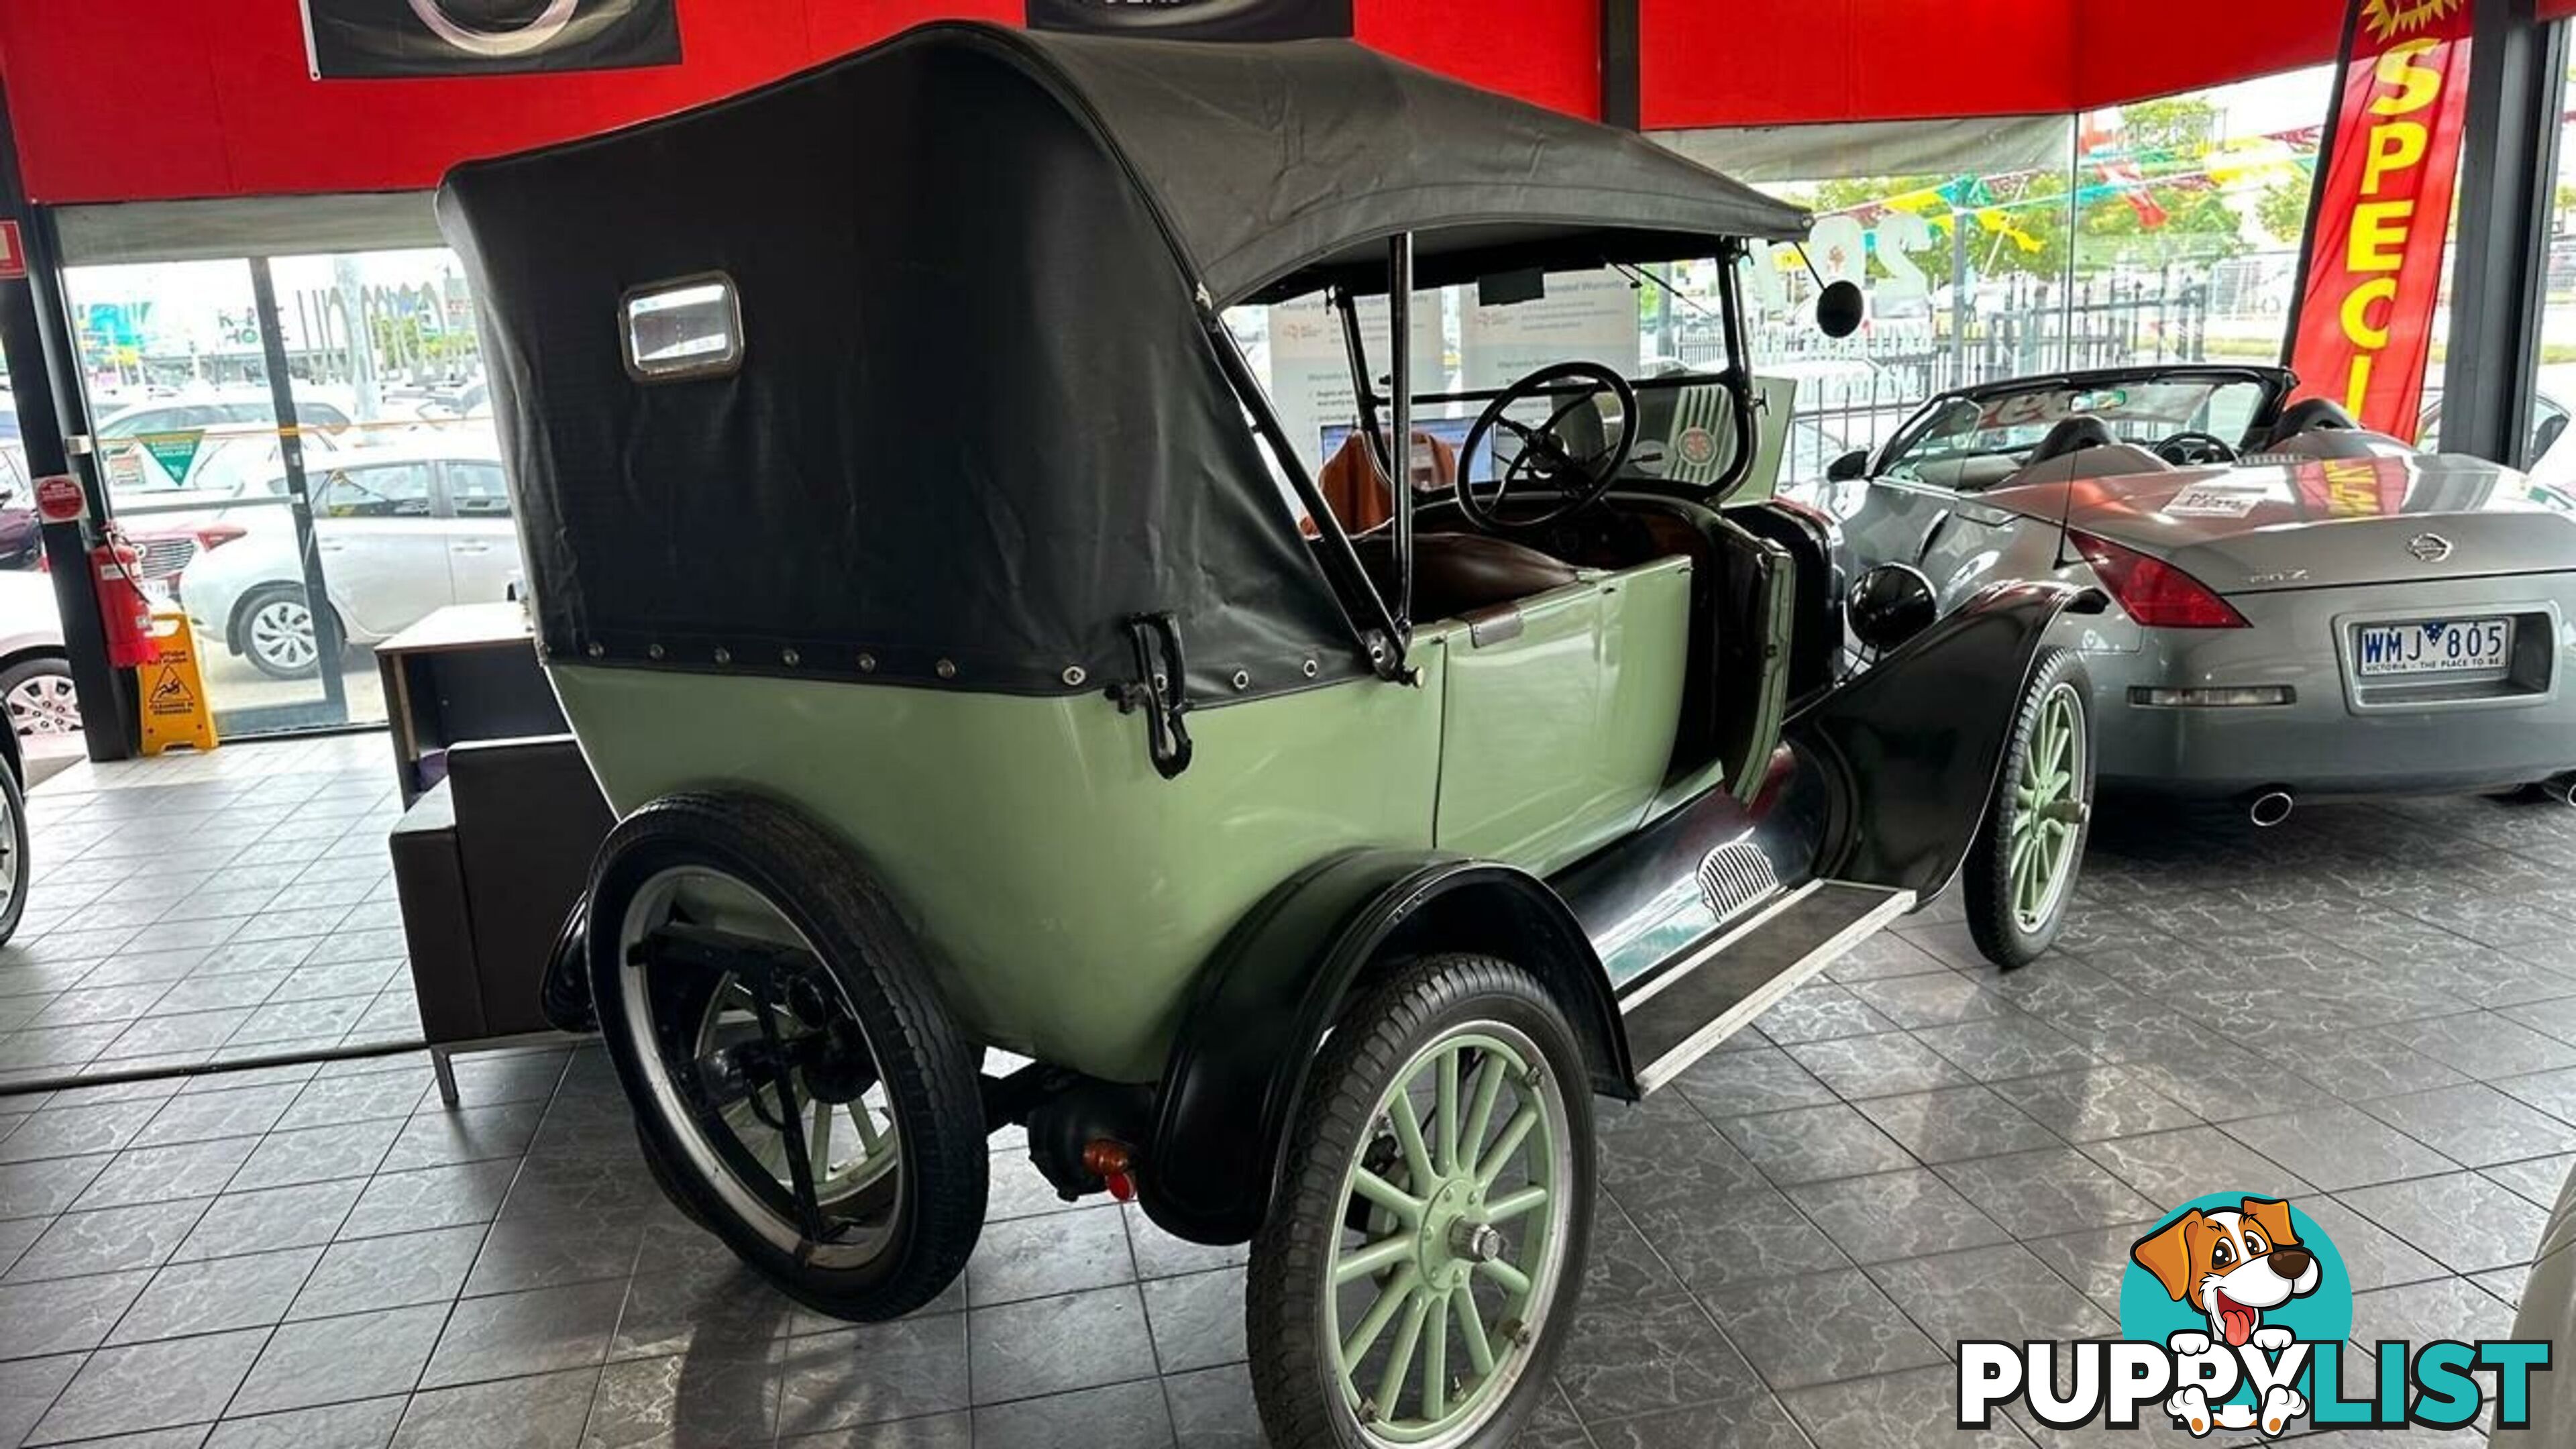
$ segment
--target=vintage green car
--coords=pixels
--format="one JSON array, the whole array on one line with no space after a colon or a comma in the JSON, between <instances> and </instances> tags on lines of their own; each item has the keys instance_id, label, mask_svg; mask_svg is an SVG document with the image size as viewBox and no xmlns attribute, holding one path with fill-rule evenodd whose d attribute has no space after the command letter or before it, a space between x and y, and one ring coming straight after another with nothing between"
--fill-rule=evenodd
<instances>
[{"instance_id":1,"label":"vintage green car","mask_svg":"<svg viewBox=\"0 0 2576 1449\"><path fill-rule=\"evenodd\" d=\"M1876 656L1852 673L1826 526L1786 505L1719 506L1754 472L1757 422L1737 279L1755 240L1803 236L1807 216L1632 136L1487 94L1335 41L1233 46L1047 35L944 23L732 100L604 137L458 168L442 192L443 223L473 272L544 659L588 760L618 813L549 999L605 1033L652 1167L673 1200L796 1299L846 1318L887 1318L929 1303L963 1268L986 1214L988 1135L1014 1125L1060 1192L1133 1194L1162 1228L1202 1243L1253 1243L1247 1303L1257 1399L1276 1445L1502 1444L1535 1406L1583 1274L1594 1198L1593 1095L1637 1099L1968 865L1971 916L2007 961L2039 948L2066 905L2085 821L2087 696L2079 670L2041 636L2080 593L2045 583L1998 589L1935 623L1903 576L1870 579L1853 622ZM1416 388L1406 348L1371 362L1358 297L1406 338L1419 289L1472 285L1490 306L1542 297L1552 275L1714 262L1730 360L1642 382L1572 359L1491 391ZM1225 321L1226 309L1322 294L1344 323L1359 434L1378 461L1436 407L1474 418L1444 495L1376 487L1383 525L1352 537Z\"/></svg>"}]
</instances>

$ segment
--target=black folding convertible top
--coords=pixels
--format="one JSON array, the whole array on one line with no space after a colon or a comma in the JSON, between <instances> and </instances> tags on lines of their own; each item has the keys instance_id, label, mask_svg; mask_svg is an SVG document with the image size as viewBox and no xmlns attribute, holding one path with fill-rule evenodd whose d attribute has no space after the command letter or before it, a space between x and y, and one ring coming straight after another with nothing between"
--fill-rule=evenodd
<instances>
[{"instance_id":1,"label":"black folding convertible top","mask_svg":"<svg viewBox=\"0 0 2576 1449\"><path fill-rule=\"evenodd\" d=\"M1067 693L1133 677L1128 615L1172 612L1187 650L1190 699L1204 706L1347 676L1363 666L1350 624L1299 535L1203 326L1204 310L1343 284L1382 288L1385 238L1412 229L1423 286L1524 266L1574 267L1708 255L1720 238L1802 236L1807 216L1638 138L1458 84L1339 40L1247 45L1145 41L939 23L725 102L596 138L456 168L441 191L441 223L476 280L497 414L544 642L556 656L635 666L886 680L968 690ZM629 378L619 340L621 298L634 289L703 273L724 273L739 299L743 361L732 375L650 382Z\"/></svg>"}]
</instances>

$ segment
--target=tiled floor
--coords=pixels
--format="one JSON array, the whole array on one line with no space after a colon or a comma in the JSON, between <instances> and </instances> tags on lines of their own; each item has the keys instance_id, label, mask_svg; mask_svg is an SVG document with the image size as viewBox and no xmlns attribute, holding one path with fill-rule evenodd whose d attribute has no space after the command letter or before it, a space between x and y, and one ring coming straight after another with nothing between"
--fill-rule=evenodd
<instances>
[{"instance_id":1,"label":"tiled floor","mask_svg":"<svg viewBox=\"0 0 2576 1449\"><path fill-rule=\"evenodd\" d=\"M2576 811L2452 801L2310 809L2274 833L2148 824L2098 841L2077 925L2059 954L2007 979L1981 964L1940 907L1846 961L1642 1109L1603 1111L1603 1201L1584 1300L1533 1445L1874 1449L1966 1439L2007 1448L2097 1441L2007 1425L1980 1437L1951 1433L1949 1346L1962 1337L2084 1336L2108 1330L2127 1242L2171 1202L2221 1188L2284 1192L2331 1230L2362 1286L2357 1336L2472 1337L2502 1330L2544 1212L2576 1150ZM792 1310L657 1200L602 1056L558 1047L462 1059L462 1109L440 1109L418 1056L0 1098L0 1446L96 1439L169 1446L1050 1445L1253 1445L1241 1321L1241 1254L1181 1245L1118 1206L1059 1204L1011 1154L997 1155L991 1227L964 1280L934 1309L897 1324L850 1328ZM12 1069L69 1069L387 1032L401 991L381 877L383 742L235 748L166 769L74 772L38 792L38 915L0 961ZM2388 1443L2457 1446L2477 1438L2416 1433ZM153 891L129 884L144 859L167 872Z\"/></svg>"}]
</instances>

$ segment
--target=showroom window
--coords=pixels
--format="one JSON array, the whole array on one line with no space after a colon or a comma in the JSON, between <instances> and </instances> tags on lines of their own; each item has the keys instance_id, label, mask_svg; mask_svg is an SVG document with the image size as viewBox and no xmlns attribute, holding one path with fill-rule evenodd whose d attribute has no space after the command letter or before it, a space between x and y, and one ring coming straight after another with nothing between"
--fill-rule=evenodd
<instances>
[{"instance_id":1,"label":"showroom window","mask_svg":"<svg viewBox=\"0 0 2576 1449\"><path fill-rule=\"evenodd\" d=\"M61 214L70 312L112 514L149 559L147 588L177 598L196 626L200 664L220 731L229 736L380 722L387 712L370 647L450 603L505 599L516 570L515 540L487 536L509 516L471 300L458 259L438 244L426 197L410 195L70 208ZM282 356L289 379L310 517L298 518L269 371ZM273 327L259 315L262 275L276 306Z\"/></svg>"},{"instance_id":2,"label":"showroom window","mask_svg":"<svg viewBox=\"0 0 2576 1449\"><path fill-rule=\"evenodd\" d=\"M2563 120L2557 148L2557 173L2549 214L2549 235L2539 323L2539 357L2526 462L2535 479L2563 489L2576 489L2576 443L2567 439L2571 415L2576 413L2576 119ZM2562 82L2561 117L2576 116L2576 64Z\"/></svg>"}]
</instances>

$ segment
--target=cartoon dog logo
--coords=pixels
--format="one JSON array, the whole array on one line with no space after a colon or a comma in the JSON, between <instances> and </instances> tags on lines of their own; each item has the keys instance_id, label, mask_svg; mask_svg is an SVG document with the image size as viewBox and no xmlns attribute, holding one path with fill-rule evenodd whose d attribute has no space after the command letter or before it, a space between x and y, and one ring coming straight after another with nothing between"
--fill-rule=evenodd
<instances>
[{"instance_id":1,"label":"cartoon dog logo","mask_svg":"<svg viewBox=\"0 0 2576 1449\"><path fill-rule=\"evenodd\" d=\"M2247 1197L2237 1210L2192 1210L2132 1245L2132 1259L2153 1275L2173 1301L2190 1304L2205 1316L2210 1331L2176 1333L2167 1341L2175 1353L2188 1356L2210 1352L2214 1341L2235 1350L2250 1343L2267 1353L2288 1349L2294 1338L2287 1328L2263 1326L2263 1313L2316 1291L2322 1272L2314 1255L2299 1244L2287 1202ZM2198 1435L2229 1414L2215 1415L2198 1388L2184 1388L2167 1403L2168 1412ZM2256 1417L2269 1429L2307 1411L2304 1399L2291 1389L2273 1389Z\"/></svg>"}]
</instances>

